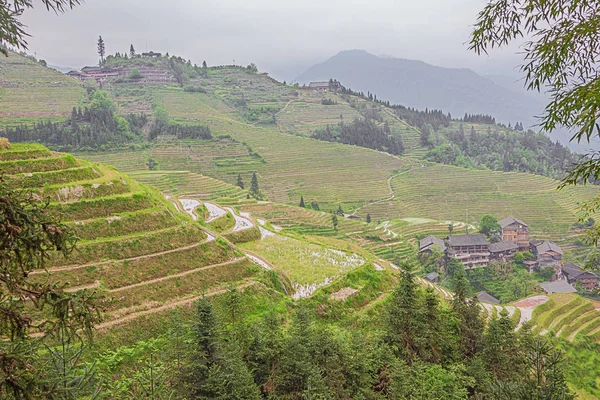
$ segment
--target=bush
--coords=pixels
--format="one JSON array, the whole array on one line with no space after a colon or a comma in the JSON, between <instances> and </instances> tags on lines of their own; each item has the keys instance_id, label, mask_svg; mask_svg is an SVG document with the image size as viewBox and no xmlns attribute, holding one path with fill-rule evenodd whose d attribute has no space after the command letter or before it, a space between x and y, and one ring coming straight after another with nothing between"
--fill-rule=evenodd
<instances>
[{"instance_id":1,"label":"bush","mask_svg":"<svg viewBox=\"0 0 600 400\"><path fill-rule=\"evenodd\" d=\"M188 85L187 84L184 88L184 92L188 92L207 93L206 89L200 86Z\"/></svg>"},{"instance_id":2,"label":"bush","mask_svg":"<svg viewBox=\"0 0 600 400\"><path fill-rule=\"evenodd\" d=\"M130 72L128 78L134 80L138 80L142 78L142 76L140 72L137 68L133 68Z\"/></svg>"}]
</instances>

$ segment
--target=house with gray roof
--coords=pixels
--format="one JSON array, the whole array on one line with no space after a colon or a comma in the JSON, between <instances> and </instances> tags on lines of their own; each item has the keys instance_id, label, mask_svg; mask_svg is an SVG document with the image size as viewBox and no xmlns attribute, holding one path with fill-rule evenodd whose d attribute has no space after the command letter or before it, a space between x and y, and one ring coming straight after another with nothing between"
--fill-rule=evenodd
<instances>
[{"instance_id":1,"label":"house with gray roof","mask_svg":"<svg viewBox=\"0 0 600 400\"><path fill-rule=\"evenodd\" d=\"M433 283L438 283L440 275L436 272L430 272L423 278Z\"/></svg>"},{"instance_id":2,"label":"house with gray roof","mask_svg":"<svg viewBox=\"0 0 600 400\"><path fill-rule=\"evenodd\" d=\"M553 282L543 282L539 284L541 286L545 293L549 294L556 293L575 293L578 291L574 287L565 280L558 280Z\"/></svg>"},{"instance_id":3,"label":"house with gray roof","mask_svg":"<svg viewBox=\"0 0 600 400\"><path fill-rule=\"evenodd\" d=\"M568 263L561 266L561 270L562 274L567 281L572 285L579 283L584 288L587 290L591 290L595 289L598 285L598 275L591 271L582 270L580 267L573 263Z\"/></svg>"},{"instance_id":4,"label":"house with gray roof","mask_svg":"<svg viewBox=\"0 0 600 400\"><path fill-rule=\"evenodd\" d=\"M530 235L529 232L528 225L524 222L511 216L503 219L498 222L500 226L501 230L501 241L511 241L517 244L520 248L524 250L528 250L529 246L529 239Z\"/></svg>"},{"instance_id":5,"label":"house with gray roof","mask_svg":"<svg viewBox=\"0 0 600 400\"><path fill-rule=\"evenodd\" d=\"M431 254L434 250L434 249L442 253L446 251L446 246L443 240L431 235L424 238L419 241L419 254Z\"/></svg>"},{"instance_id":6,"label":"house with gray roof","mask_svg":"<svg viewBox=\"0 0 600 400\"><path fill-rule=\"evenodd\" d=\"M480 291L477 295L478 300L482 303L495 304L500 304L500 301L491 295L484 291Z\"/></svg>"},{"instance_id":7,"label":"house with gray roof","mask_svg":"<svg viewBox=\"0 0 600 400\"><path fill-rule=\"evenodd\" d=\"M515 252L519 249L519 245L512 241L502 241L498 242L489 244L490 260L498 260L507 261L511 260Z\"/></svg>"},{"instance_id":8,"label":"house with gray roof","mask_svg":"<svg viewBox=\"0 0 600 400\"><path fill-rule=\"evenodd\" d=\"M447 256L458 260L468 269L477 267L488 266L490 257L489 244L486 238L483 234L472 234L468 235L452 235L447 238Z\"/></svg>"},{"instance_id":9,"label":"house with gray roof","mask_svg":"<svg viewBox=\"0 0 600 400\"><path fill-rule=\"evenodd\" d=\"M531 241L531 250L534 255L536 255L538 267L559 267L562 263L563 251L556 243L548 241Z\"/></svg>"}]
</instances>

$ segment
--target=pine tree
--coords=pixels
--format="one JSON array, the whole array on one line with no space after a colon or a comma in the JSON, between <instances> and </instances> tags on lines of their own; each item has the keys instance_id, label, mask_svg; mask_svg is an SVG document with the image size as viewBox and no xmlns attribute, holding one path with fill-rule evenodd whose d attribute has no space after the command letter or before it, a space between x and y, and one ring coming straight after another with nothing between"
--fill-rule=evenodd
<instances>
[{"instance_id":1,"label":"pine tree","mask_svg":"<svg viewBox=\"0 0 600 400\"><path fill-rule=\"evenodd\" d=\"M339 204L337 209L336 214L340 216L344 216L345 213L344 212L341 206L341 204Z\"/></svg>"},{"instance_id":2,"label":"pine tree","mask_svg":"<svg viewBox=\"0 0 600 400\"><path fill-rule=\"evenodd\" d=\"M243 181L242 178L241 174L238 174L236 185L242 189L244 189L245 186Z\"/></svg>"},{"instance_id":3,"label":"pine tree","mask_svg":"<svg viewBox=\"0 0 600 400\"><path fill-rule=\"evenodd\" d=\"M253 196L258 199L260 196L260 190L258 180L256 173L255 171L252 176L251 183L250 191Z\"/></svg>"},{"instance_id":4,"label":"pine tree","mask_svg":"<svg viewBox=\"0 0 600 400\"><path fill-rule=\"evenodd\" d=\"M202 66L202 68L206 69L207 68L207 64L206 61L203 61Z\"/></svg>"},{"instance_id":5,"label":"pine tree","mask_svg":"<svg viewBox=\"0 0 600 400\"><path fill-rule=\"evenodd\" d=\"M301 196L300 203L299 202L299 207L305 208L305 205L303 196Z\"/></svg>"},{"instance_id":6,"label":"pine tree","mask_svg":"<svg viewBox=\"0 0 600 400\"><path fill-rule=\"evenodd\" d=\"M331 218L333 227L335 231L337 231L338 223L339 225L338 217L336 213L332 213L332 217Z\"/></svg>"},{"instance_id":7,"label":"pine tree","mask_svg":"<svg viewBox=\"0 0 600 400\"><path fill-rule=\"evenodd\" d=\"M318 202L314 201L312 201L311 204L312 209L317 211L321 210L320 209Z\"/></svg>"},{"instance_id":8,"label":"pine tree","mask_svg":"<svg viewBox=\"0 0 600 400\"><path fill-rule=\"evenodd\" d=\"M131 58L134 58L136 54L133 44L131 44L130 47L129 54Z\"/></svg>"},{"instance_id":9,"label":"pine tree","mask_svg":"<svg viewBox=\"0 0 600 400\"><path fill-rule=\"evenodd\" d=\"M367 214L366 219L366 223L369 224L371 223L371 218L370 214Z\"/></svg>"},{"instance_id":10,"label":"pine tree","mask_svg":"<svg viewBox=\"0 0 600 400\"><path fill-rule=\"evenodd\" d=\"M100 65L104 64L105 58L105 44L103 39L100 35L97 44L98 53L100 58Z\"/></svg>"},{"instance_id":11,"label":"pine tree","mask_svg":"<svg viewBox=\"0 0 600 400\"><path fill-rule=\"evenodd\" d=\"M467 359L471 359L482 350L482 340L484 325L481 315L481 310L478 302L476 298L470 298L470 284L463 269L455 272L454 281L454 288L455 294L451 304L452 309L459 320L459 345L462 356Z\"/></svg>"},{"instance_id":12,"label":"pine tree","mask_svg":"<svg viewBox=\"0 0 600 400\"><path fill-rule=\"evenodd\" d=\"M405 264L401 267L400 280L392 295L386 311L387 313L385 325L385 340L392 348L397 349L398 354L410 364L417 359L425 344L425 338L423 334L426 330L423 317L422 300L422 296L421 291L414 279L410 265Z\"/></svg>"}]
</instances>

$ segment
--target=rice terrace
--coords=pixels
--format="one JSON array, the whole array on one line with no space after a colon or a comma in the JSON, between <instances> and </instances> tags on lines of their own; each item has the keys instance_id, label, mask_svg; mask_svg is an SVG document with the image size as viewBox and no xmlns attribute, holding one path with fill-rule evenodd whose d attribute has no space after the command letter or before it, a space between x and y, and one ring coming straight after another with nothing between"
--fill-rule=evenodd
<instances>
[{"instance_id":1,"label":"rice terrace","mask_svg":"<svg viewBox=\"0 0 600 400\"><path fill-rule=\"evenodd\" d=\"M272 7L223 3L223 16L208 8L201 19L189 1L190 19L163 29L177 11L149 2L144 13L132 11L129 2L107 7L129 17L130 38L119 34L120 17L93 44L99 59L92 66L80 44L106 12L93 2L42 1L46 9L57 12L72 37L72 48L58 42L66 34L47 26L59 49L51 55L39 30L27 44L29 25L43 24L28 16L35 5L20 1L0 5L0 94L0 336L0 399L493 399L600 399L600 296L597 157L560 137L563 125L592 146L595 122L582 109L593 106L584 95L556 82L537 47L525 46L527 82L545 72L550 98L530 94L491 67L453 68L348 49L316 65L322 56L276 31L280 20L287 20L291 35L298 35L295 19L303 22L308 45L315 31L335 41L343 39L345 9L331 14L331 22L314 31L321 12L310 2L284 18ZM527 18L583 23L598 11L586 2L579 10L552 0L546 7L490 0L472 28L468 50L486 54L489 46L507 43L493 33L516 31ZM248 45L232 44L223 24L210 33L220 52L201 39L186 47L179 27L189 20L206 36L206 18L238 24L247 33ZM536 21L530 28L536 39L565 40L581 56L567 65L555 54L568 83L575 71L588 71L579 38L536 29ZM377 42L368 28L360 33L385 54L384 35L400 43L382 14ZM462 18L455 7L427 0L429 11L448 15L443 24L453 25ZM258 10L278 52L248 25ZM165 38L148 40L137 22L153 18ZM449 64L431 21L431 51ZM375 18L363 7L348 5L353 20ZM533 122L539 102L548 105L540 126ZM581 103L565 104L553 96L577 96ZM505 64L490 56L499 72ZM386 8L376 0L372 7L380 12ZM73 26L76 17L90 24ZM332 45L321 38L322 52ZM248 14L235 23L238 10Z\"/></svg>"}]
</instances>

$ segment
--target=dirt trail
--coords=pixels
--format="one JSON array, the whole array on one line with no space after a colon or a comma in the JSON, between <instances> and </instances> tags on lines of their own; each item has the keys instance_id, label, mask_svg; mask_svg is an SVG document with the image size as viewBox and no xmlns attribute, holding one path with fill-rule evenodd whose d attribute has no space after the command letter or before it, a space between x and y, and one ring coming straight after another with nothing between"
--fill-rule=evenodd
<instances>
[{"instance_id":1,"label":"dirt trail","mask_svg":"<svg viewBox=\"0 0 600 400\"><path fill-rule=\"evenodd\" d=\"M186 298L154 308L147 310L136 312L128 315L124 317L103 323L96 326L97 330L105 329L125 323L139 317L165 311L176 307L194 302L203 297L209 297L221 294L227 292L228 288L224 287L220 287L207 292L203 295L190 297ZM252 281L248 282L245 282L237 286L238 291L244 288L258 284L258 282Z\"/></svg>"},{"instance_id":2,"label":"dirt trail","mask_svg":"<svg viewBox=\"0 0 600 400\"><path fill-rule=\"evenodd\" d=\"M121 287L113 289L108 292L115 293L126 290L138 287L156 283L170 279L185 276L200 271L214 268L228 265L244 260L244 257L239 257L232 260L222 263L205 266L185 271L175 274L153 279L126 286Z\"/></svg>"},{"instance_id":3,"label":"dirt trail","mask_svg":"<svg viewBox=\"0 0 600 400\"><path fill-rule=\"evenodd\" d=\"M389 189L390 195L389 197L382 199L370 202L363 205L356 209L355 210L351 215L355 216L357 212L361 209L367 206L384 202L389 201L395 199L395 193L392 186L391 182L393 178L406 174L414 170L415 166L411 166L411 168L405 171L390 176L387 180L387 184Z\"/></svg>"},{"instance_id":4,"label":"dirt trail","mask_svg":"<svg viewBox=\"0 0 600 400\"><path fill-rule=\"evenodd\" d=\"M116 262L124 261L125 262L135 261L159 256L177 252L183 251L197 247L210 241L214 240L214 237L208 237L208 238L200 242L195 243L174 249L143 255L125 259L107 260L108 261L97 262L59 267L51 268L46 270L42 270L32 271L29 275L36 275L43 274L47 272L53 273L57 272L74 270L91 266L100 266Z\"/></svg>"}]
</instances>

